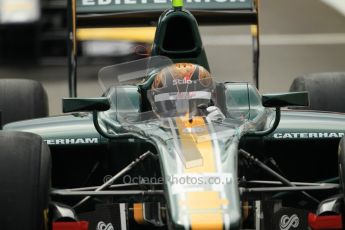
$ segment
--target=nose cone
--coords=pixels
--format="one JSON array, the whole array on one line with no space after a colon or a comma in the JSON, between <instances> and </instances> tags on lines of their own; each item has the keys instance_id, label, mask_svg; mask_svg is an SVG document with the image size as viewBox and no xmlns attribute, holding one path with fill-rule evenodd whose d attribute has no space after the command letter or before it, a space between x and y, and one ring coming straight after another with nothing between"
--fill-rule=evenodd
<instances>
[{"instance_id":1,"label":"nose cone","mask_svg":"<svg viewBox=\"0 0 345 230\"><path fill-rule=\"evenodd\" d=\"M223 138L216 130L222 127L215 127L212 123L208 123L204 117L194 117L191 123L187 117L179 117L170 120L172 127L173 138L166 149L161 152L162 166L166 180L166 190L169 210L172 224L178 229L237 229L240 225L241 216L238 185L236 180L237 176L236 157L238 148L236 138L229 133L229 128L225 129L226 133Z\"/></svg>"}]
</instances>

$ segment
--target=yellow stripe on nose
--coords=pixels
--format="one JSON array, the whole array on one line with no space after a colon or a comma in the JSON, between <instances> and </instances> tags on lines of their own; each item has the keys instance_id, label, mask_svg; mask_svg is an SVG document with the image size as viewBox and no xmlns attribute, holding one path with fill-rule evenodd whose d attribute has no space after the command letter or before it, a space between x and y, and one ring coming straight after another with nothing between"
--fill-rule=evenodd
<instances>
[{"instance_id":1,"label":"yellow stripe on nose","mask_svg":"<svg viewBox=\"0 0 345 230\"><path fill-rule=\"evenodd\" d=\"M203 118L201 117L196 117L191 120L187 117L176 118L176 123L179 130L180 141L182 154L189 154L187 150L194 149L200 154L200 157L203 162L195 167L187 168L183 171L186 173L211 173L216 171L215 162L212 145L211 138L205 138L209 141L205 141L198 143L196 139L199 135L200 136L204 137L208 135L208 129Z\"/></svg>"},{"instance_id":2,"label":"yellow stripe on nose","mask_svg":"<svg viewBox=\"0 0 345 230\"><path fill-rule=\"evenodd\" d=\"M196 149L199 153L203 162L193 167L187 167L184 169L184 173L192 174L194 173L198 174L203 173L213 173L217 172L215 155L212 142L212 138L210 136L207 125L206 125L203 117L195 117L191 120L187 117L176 118L176 124L179 131L181 150L183 152L192 149ZM228 205L228 200L222 200L218 191L200 191L196 192L187 192L185 201L180 203L186 206L189 214L189 219L193 230L219 230L223 229L223 218L222 205ZM205 137L203 142L198 142L197 140L198 136Z\"/></svg>"},{"instance_id":3,"label":"yellow stripe on nose","mask_svg":"<svg viewBox=\"0 0 345 230\"><path fill-rule=\"evenodd\" d=\"M190 220L192 224L192 230L222 230L223 228L223 223L222 214L220 213L199 213L197 214L191 214L190 216Z\"/></svg>"}]
</instances>

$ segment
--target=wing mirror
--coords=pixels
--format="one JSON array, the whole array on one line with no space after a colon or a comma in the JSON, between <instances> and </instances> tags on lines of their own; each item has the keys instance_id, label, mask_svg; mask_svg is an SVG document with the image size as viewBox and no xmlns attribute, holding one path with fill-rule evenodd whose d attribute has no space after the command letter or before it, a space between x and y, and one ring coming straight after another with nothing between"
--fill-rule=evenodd
<instances>
[{"instance_id":1,"label":"wing mirror","mask_svg":"<svg viewBox=\"0 0 345 230\"><path fill-rule=\"evenodd\" d=\"M309 99L308 92L292 92L288 93L268 94L266 94L262 95L262 104L264 107L275 108L275 111L276 115L273 123L271 127L266 130L262 131L258 131L251 133L247 134L249 135L258 136L265 136L273 132L278 126L280 121L281 113L281 107L296 106L308 106L309 104Z\"/></svg>"},{"instance_id":2,"label":"wing mirror","mask_svg":"<svg viewBox=\"0 0 345 230\"><path fill-rule=\"evenodd\" d=\"M105 97L99 97L97 98L63 98L63 111L64 113L73 112L92 112L93 121L95 128L99 134L106 138L110 139L119 138L138 138L138 135L128 133L120 134L111 134L103 130L98 120L98 112L106 111L110 109L110 103L109 98Z\"/></svg>"},{"instance_id":3,"label":"wing mirror","mask_svg":"<svg viewBox=\"0 0 345 230\"><path fill-rule=\"evenodd\" d=\"M100 97L96 98L63 98L63 111L64 113L75 112L82 112L101 111L106 111L110 109L110 102L108 98L106 97Z\"/></svg>"},{"instance_id":4,"label":"wing mirror","mask_svg":"<svg viewBox=\"0 0 345 230\"><path fill-rule=\"evenodd\" d=\"M304 91L306 92L292 92L288 93L270 94L266 94L262 95L262 103L264 107L272 107L277 108L277 107L298 106L307 106L309 105L309 101L308 92Z\"/></svg>"}]
</instances>

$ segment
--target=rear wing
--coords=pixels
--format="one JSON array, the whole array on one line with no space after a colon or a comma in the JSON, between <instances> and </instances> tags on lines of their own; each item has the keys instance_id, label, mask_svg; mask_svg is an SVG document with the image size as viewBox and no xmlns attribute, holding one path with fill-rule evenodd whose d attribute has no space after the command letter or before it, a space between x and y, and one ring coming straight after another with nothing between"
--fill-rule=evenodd
<instances>
[{"instance_id":1,"label":"rear wing","mask_svg":"<svg viewBox=\"0 0 345 230\"><path fill-rule=\"evenodd\" d=\"M78 26L86 27L95 26L148 26L153 24L164 10L171 8L171 0L76 0L76 6ZM228 24L257 24L257 13L254 0L197 0L187 0L183 7L190 11L196 18L199 24L211 24L215 25Z\"/></svg>"},{"instance_id":2,"label":"rear wing","mask_svg":"<svg viewBox=\"0 0 345 230\"><path fill-rule=\"evenodd\" d=\"M159 10L163 11L167 9L171 8L171 0L77 0L77 13L114 13L118 12L131 11L146 11ZM192 0L188 0L184 3L184 7L189 10L241 10L245 9L250 10L253 6L253 0Z\"/></svg>"},{"instance_id":3,"label":"rear wing","mask_svg":"<svg viewBox=\"0 0 345 230\"><path fill-rule=\"evenodd\" d=\"M76 41L76 27L108 27L151 26L155 24L163 11L171 8L171 2L176 0L68 0L67 13L68 11L69 55L69 91L70 97L76 97L77 82L76 69L77 60ZM258 21L258 0L185 0L184 8L190 10L200 25L252 25L254 60L254 81L258 88L258 64L259 50Z\"/></svg>"}]
</instances>

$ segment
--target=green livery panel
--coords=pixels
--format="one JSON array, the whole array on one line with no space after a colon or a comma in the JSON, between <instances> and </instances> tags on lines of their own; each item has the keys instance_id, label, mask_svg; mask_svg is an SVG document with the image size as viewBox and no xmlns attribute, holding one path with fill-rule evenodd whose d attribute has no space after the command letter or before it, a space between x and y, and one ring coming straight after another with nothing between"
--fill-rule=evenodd
<instances>
[{"instance_id":1,"label":"green livery panel","mask_svg":"<svg viewBox=\"0 0 345 230\"><path fill-rule=\"evenodd\" d=\"M91 115L81 116L67 115L65 116L61 116L46 118L37 119L18 122L8 124L3 128L6 130L14 130L19 131L30 132L35 133L41 136L48 145L57 146L61 145L62 146L71 145L69 146L84 145L98 145L107 140L102 139L94 127Z\"/></svg>"},{"instance_id":2,"label":"green livery panel","mask_svg":"<svg viewBox=\"0 0 345 230\"><path fill-rule=\"evenodd\" d=\"M280 123L277 129L273 133L266 137L266 139L277 140L305 139L303 140L311 139L336 139L340 138L344 136L345 130L345 118L344 114L337 113L304 111L291 110L289 111L283 111Z\"/></svg>"},{"instance_id":3,"label":"green livery panel","mask_svg":"<svg viewBox=\"0 0 345 230\"><path fill-rule=\"evenodd\" d=\"M93 125L91 114L84 116L79 116L69 115L23 121L11 123L4 126L4 130L13 130L31 132L41 135L47 143L51 145L60 144L74 145L77 144L99 144L107 140L102 140ZM299 139L339 139L345 135L345 128L343 125L345 122L345 118L343 114L333 113L328 113L305 111L285 110L287 111L282 111L282 115L280 123L277 129L271 134L265 137L265 140L273 141Z\"/></svg>"}]
</instances>

